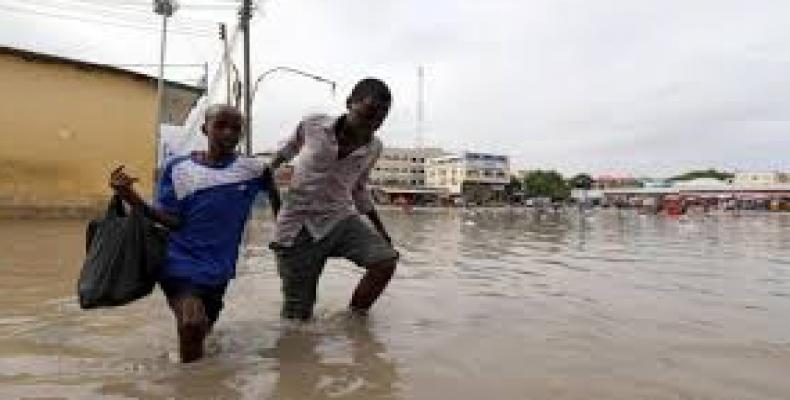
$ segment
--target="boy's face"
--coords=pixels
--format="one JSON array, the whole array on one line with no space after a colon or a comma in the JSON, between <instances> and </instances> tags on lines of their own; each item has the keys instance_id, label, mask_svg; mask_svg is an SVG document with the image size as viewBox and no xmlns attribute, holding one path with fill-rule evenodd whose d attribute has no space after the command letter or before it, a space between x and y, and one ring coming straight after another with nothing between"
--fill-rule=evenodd
<instances>
[{"instance_id":1,"label":"boy's face","mask_svg":"<svg viewBox=\"0 0 790 400\"><path fill-rule=\"evenodd\" d=\"M349 101L348 106L347 122L355 131L360 133L371 134L379 129L386 117L390 108L390 101L376 98L372 96L368 96L358 100Z\"/></svg>"},{"instance_id":2,"label":"boy's face","mask_svg":"<svg viewBox=\"0 0 790 400\"><path fill-rule=\"evenodd\" d=\"M222 110L207 118L203 126L203 130L208 139L210 146L217 148L224 154L233 154L242 136L243 118L240 113L234 110Z\"/></svg>"}]
</instances>

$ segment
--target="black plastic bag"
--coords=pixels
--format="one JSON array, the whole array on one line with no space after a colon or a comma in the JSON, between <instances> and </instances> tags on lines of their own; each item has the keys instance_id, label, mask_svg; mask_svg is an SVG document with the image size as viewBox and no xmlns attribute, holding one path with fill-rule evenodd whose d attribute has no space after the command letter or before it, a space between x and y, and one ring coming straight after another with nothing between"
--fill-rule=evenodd
<instances>
[{"instance_id":1,"label":"black plastic bag","mask_svg":"<svg viewBox=\"0 0 790 400\"><path fill-rule=\"evenodd\" d=\"M150 294L154 288L157 270L166 257L167 240L166 231L145 217L140 210L133 208L127 215L121 199L117 196L113 196L104 217L90 222L87 229L86 239L87 255L78 282L77 289L80 307L86 309L124 305Z\"/></svg>"}]
</instances>

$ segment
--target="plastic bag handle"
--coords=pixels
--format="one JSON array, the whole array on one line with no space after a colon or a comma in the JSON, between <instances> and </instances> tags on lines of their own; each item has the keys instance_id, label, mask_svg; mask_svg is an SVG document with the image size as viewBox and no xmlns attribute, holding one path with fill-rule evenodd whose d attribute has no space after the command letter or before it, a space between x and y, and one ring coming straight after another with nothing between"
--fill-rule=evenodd
<instances>
[{"instance_id":1,"label":"plastic bag handle","mask_svg":"<svg viewBox=\"0 0 790 400\"><path fill-rule=\"evenodd\" d=\"M106 217L123 217L127 216L126 210L125 210L122 199L119 195L115 194L112 197L109 203L106 213Z\"/></svg>"}]
</instances>

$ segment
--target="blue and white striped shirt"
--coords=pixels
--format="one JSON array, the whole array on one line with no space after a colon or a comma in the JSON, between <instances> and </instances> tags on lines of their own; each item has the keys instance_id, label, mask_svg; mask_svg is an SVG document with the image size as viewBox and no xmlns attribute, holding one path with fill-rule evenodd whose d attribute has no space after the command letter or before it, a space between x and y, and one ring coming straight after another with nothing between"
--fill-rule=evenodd
<instances>
[{"instance_id":1,"label":"blue and white striped shirt","mask_svg":"<svg viewBox=\"0 0 790 400\"><path fill-rule=\"evenodd\" d=\"M181 221L180 227L169 235L167 260L160 273L161 279L174 278L185 279L195 284L210 285L225 284L235 276L235 269L241 237L255 197L266 188L261 177L265 167L265 162L251 158L235 156L220 165L207 166L199 162L198 153L176 158L168 163L160 180L155 204L159 209L177 216Z\"/></svg>"}]
</instances>

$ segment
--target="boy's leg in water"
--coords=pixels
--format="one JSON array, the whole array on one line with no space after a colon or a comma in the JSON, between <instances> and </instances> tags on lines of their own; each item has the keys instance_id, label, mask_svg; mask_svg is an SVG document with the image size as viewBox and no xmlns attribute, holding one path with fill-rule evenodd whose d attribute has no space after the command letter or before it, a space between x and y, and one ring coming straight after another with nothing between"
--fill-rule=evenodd
<instances>
[{"instance_id":1,"label":"boy's leg in water","mask_svg":"<svg viewBox=\"0 0 790 400\"><path fill-rule=\"evenodd\" d=\"M317 296L317 288L319 279L326 261L324 245L324 240L314 241L304 228L299 234L291 247L281 247L273 243L272 247L275 252L278 271L282 281L282 289L283 299L281 316L286 319L292 319L306 321L312 318L313 310Z\"/></svg>"},{"instance_id":2,"label":"boy's leg in water","mask_svg":"<svg viewBox=\"0 0 790 400\"><path fill-rule=\"evenodd\" d=\"M170 280L161 284L175 317L179 342L179 351L182 362L186 363L198 360L203 356L205 339L216 321L223 306L223 296L225 292L226 285L214 287L198 287L187 282Z\"/></svg>"},{"instance_id":3,"label":"boy's leg in water","mask_svg":"<svg viewBox=\"0 0 790 400\"><path fill-rule=\"evenodd\" d=\"M179 353L182 362L187 363L200 359L203 355L203 343L210 327L210 323L205 311L205 308L201 299L193 295L185 295L169 299L168 301L174 313L176 320L176 324L179 342Z\"/></svg>"},{"instance_id":4,"label":"boy's leg in water","mask_svg":"<svg viewBox=\"0 0 790 400\"><path fill-rule=\"evenodd\" d=\"M355 289L349 305L352 311L364 314L380 296L387 286L394 273L399 255L392 245L388 242L374 229L358 216L353 216L341 222L332 234L333 248L330 256L345 258L366 270Z\"/></svg>"}]
</instances>

